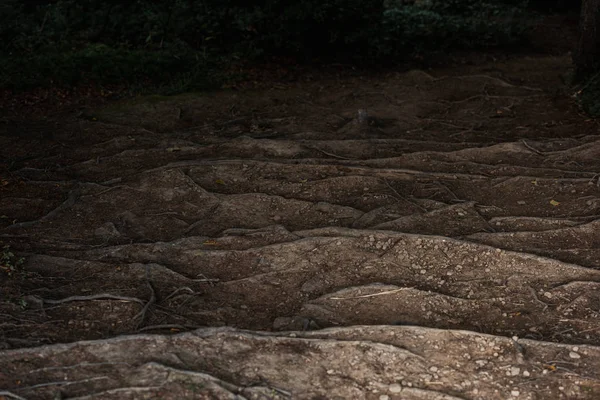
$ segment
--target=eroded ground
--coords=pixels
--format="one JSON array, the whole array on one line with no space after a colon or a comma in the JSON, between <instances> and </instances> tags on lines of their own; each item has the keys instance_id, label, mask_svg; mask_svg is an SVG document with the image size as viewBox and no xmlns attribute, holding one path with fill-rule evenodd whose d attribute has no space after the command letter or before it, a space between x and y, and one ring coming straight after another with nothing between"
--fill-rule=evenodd
<instances>
[{"instance_id":1,"label":"eroded ground","mask_svg":"<svg viewBox=\"0 0 600 400\"><path fill-rule=\"evenodd\" d=\"M571 64L566 57L527 57L475 66L276 85L267 89L130 100L55 121L7 121L1 126L0 147L5 166L0 193L0 240L25 261L1 277L0 322L0 385L6 398L214 398L525 399L598 399L600 388L600 230L600 139L597 122L581 114L560 79Z\"/></svg>"}]
</instances>

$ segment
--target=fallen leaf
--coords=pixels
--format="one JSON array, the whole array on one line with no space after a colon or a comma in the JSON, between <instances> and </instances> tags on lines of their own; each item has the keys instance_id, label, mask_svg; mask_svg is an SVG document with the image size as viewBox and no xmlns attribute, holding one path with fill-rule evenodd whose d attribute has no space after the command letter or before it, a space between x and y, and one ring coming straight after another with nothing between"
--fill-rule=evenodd
<instances>
[{"instance_id":1,"label":"fallen leaf","mask_svg":"<svg viewBox=\"0 0 600 400\"><path fill-rule=\"evenodd\" d=\"M551 200L550 203L551 205L556 206L560 205L560 202L553 200Z\"/></svg>"},{"instance_id":2,"label":"fallen leaf","mask_svg":"<svg viewBox=\"0 0 600 400\"><path fill-rule=\"evenodd\" d=\"M225 185L225 181L222 180L222 179L218 179L214 182L221 185Z\"/></svg>"}]
</instances>

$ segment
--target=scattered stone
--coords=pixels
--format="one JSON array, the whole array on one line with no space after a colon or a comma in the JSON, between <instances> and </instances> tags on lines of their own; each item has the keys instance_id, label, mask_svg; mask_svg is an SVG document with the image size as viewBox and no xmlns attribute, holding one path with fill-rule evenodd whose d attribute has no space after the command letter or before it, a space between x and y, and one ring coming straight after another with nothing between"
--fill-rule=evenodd
<instances>
[{"instance_id":1,"label":"scattered stone","mask_svg":"<svg viewBox=\"0 0 600 400\"><path fill-rule=\"evenodd\" d=\"M389 387L389 391L392 393L400 393L402 390L402 386L399 384L391 384Z\"/></svg>"}]
</instances>

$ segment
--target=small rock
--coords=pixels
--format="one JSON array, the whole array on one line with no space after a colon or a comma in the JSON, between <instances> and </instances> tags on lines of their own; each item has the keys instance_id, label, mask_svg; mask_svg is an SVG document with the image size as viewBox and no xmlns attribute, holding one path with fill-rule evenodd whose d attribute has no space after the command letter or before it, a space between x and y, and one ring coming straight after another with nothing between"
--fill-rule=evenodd
<instances>
[{"instance_id":1,"label":"small rock","mask_svg":"<svg viewBox=\"0 0 600 400\"><path fill-rule=\"evenodd\" d=\"M95 236L96 236L105 240L108 240L120 237L122 235L121 234L112 222L108 222L97 228L94 232Z\"/></svg>"},{"instance_id":2,"label":"small rock","mask_svg":"<svg viewBox=\"0 0 600 400\"><path fill-rule=\"evenodd\" d=\"M573 359L580 359L581 357L581 355L575 352L571 351L569 354L569 357Z\"/></svg>"},{"instance_id":3,"label":"small rock","mask_svg":"<svg viewBox=\"0 0 600 400\"><path fill-rule=\"evenodd\" d=\"M511 395L514 397L518 397L520 394L521 393L517 390L513 390L512 392L511 390Z\"/></svg>"},{"instance_id":4,"label":"small rock","mask_svg":"<svg viewBox=\"0 0 600 400\"><path fill-rule=\"evenodd\" d=\"M516 376L520 374L520 368L518 367L511 367L510 371L510 375L512 376Z\"/></svg>"},{"instance_id":5,"label":"small rock","mask_svg":"<svg viewBox=\"0 0 600 400\"><path fill-rule=\"evenodd\" d=\"M400 393L402 390L402 386L398 384L393 384L389 386L389 391L392 393Z\"/></svg>"},{"instance_id":6,"label":"small rock","mask_svg":"<svg viewBox=\"0 0 600 400\"><path fill-rule=\"evenodd\" d=\"M525 370L524 372L523 370L523 376L525 377L529 377L530 375L529 371Z\"/></svg>"},{"instance_id":7,"label":"small rock","mask_svg":"<svg viewBox=\"0 0 600 400\"><path fill-rule=\"evenodd\" d=\"M391 398L387 395L380 395L379 398L379 400L388 400Z\"/></svg>"}]
</instances>

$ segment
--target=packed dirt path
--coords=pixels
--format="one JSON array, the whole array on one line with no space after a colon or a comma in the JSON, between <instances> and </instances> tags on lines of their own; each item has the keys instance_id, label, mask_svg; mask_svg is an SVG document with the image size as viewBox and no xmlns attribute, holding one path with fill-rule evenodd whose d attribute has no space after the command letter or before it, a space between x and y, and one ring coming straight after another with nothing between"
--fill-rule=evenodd
<instances>
[{"instance_id":1,"label":"packed dirt path","mask_svg":"<svg viewBox=\"0 0 600 400\"><path fill-rule=\"evenodd\" d=\"M22 399L268 398L347 399L600 399L600 139L597 122L582 115L559 78L571 67L566 57L521 57L500 62L430 71L417 70L374 77L328 78L261 89L129 100L54 121L5 121L0 127L0 152L5 166L0 187L0 239L4 245L0 311L0 397Z\"/></svg>"}]
</instances>

